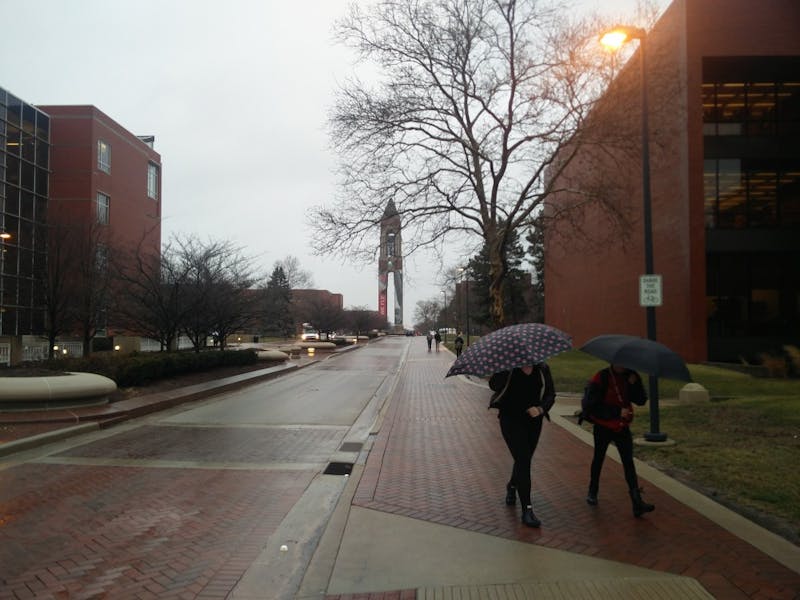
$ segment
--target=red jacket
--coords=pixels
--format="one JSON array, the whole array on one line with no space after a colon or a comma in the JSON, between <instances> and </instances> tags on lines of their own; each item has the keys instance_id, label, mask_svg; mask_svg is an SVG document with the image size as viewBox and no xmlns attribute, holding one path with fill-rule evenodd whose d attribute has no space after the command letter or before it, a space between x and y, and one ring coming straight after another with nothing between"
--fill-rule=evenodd
<instances>
[{"instance_id":1,"label":"red jacket","mask_svg":"<svg viewBox=\"0 0 800 600\"><path fill-rule=\"evenodd\" d=\"M643 405L647 399L641 379L635 371L627 370L622 373L616 373L609 367L595 374L589 382L592 405L588 418L593 423L609 429L618 432L629 426L633 419L633 409L632 404ZM622 409L630 411L627 417L622 416ZM632 384L629 380L632 375L636 381Z\"/></svg>"}]
</instances>

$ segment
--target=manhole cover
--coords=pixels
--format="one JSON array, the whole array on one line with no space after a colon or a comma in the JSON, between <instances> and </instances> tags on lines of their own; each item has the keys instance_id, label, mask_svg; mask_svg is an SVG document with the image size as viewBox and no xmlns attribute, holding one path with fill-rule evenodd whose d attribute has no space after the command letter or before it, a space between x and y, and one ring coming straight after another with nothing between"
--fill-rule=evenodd
<instances>
[{"instance_id":1,"label":"manhole cover","mask_svg":"<svg viewBox=\"0 0 800 600\"><path fill-rule=\"evenodd\" d=\"M351 472L353 467L352 463L332 462L327 467L324 471L323 474L340 475L349 475Z\"/></svg>"}]
</instances>

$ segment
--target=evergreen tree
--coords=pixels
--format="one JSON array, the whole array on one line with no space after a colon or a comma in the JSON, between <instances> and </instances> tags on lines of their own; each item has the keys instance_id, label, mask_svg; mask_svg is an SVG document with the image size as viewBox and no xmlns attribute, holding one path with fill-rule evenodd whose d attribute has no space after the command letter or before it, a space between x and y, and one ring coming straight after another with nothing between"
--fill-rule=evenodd
<instances>
[{"instance_id":1,"label":"evergreen tree","mask_svg":"<svg viewBox=\"0 0 800 600\"><path fill-rule=\"evenodd\" d=\"M539 214L534 220L533 227L526 237L526 241L530 244L528 248L528 253L534 269L534 282L533 280L535 298L536 310L538 318L543 321L544 317L545 288L544 267L545 262L544 249L544 236L545 232L543 215Z\"/></svg>"},{"instance_id":2,"label":"evergreen tree","mask_svg":"<svg viewBox=\"0 0 800 600\"><path fill-rule=\"evenodd\" d=\"M294 321L291 308L292 298L290 285L282 266L276 266L271 275L267 284L264 297L264 330L267 335L286 338L294 336Z\"/></svg>"}]
</instances>

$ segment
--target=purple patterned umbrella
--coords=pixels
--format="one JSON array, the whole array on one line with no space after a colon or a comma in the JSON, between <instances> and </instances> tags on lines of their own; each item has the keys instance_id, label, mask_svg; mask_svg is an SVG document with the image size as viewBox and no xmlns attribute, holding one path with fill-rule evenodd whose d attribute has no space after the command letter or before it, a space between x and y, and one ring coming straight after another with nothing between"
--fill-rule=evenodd
<instances>
[{"instance_id":1,"label":"purple patterned umbrella","mask_svg":"<svg viewBox=\"0 0 800 600\"><path fill-rule=\"evenodd\" d=\"M480 338L458 357L445 376L468 374L483 376L523 366L543 363L547 358L572 348L571 337L563 331L541 323L526 323L504 327Z\"/></svg>"}]
</instances>

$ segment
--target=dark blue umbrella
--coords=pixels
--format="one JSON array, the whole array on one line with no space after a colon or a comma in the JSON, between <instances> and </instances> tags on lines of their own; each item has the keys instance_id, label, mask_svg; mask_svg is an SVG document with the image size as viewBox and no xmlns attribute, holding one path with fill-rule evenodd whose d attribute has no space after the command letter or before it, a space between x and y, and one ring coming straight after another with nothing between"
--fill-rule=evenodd
<instances>
[{"instance_id":1,"label":"dark blue umbrella","mask_svg":"<svg viewBox=\"0 0 800 600\"><path fill-rule=\"evenodd\" d=\"M572 346L571 337L563 331L541 323L526 323L504 327L482 337L459 356L448 371L446 377L461 374L468 374L483 376L524 366L543 363L550 357L564 351L569 350Z\"/></svg>"},{"instance_id":2,"label":"dark blue umbrella","mask_svg":"<svg viewBox=\"0 0 800 600\"><path fill-rule=\"evenodd\" d=\"M580 350L610 363L619 365L657 377L686 381L691 381L691 377L684 361L679 355L664 345L658 342L630 335L600 335L590 340L583 345Z\"/></svg>"}]
</instances>

